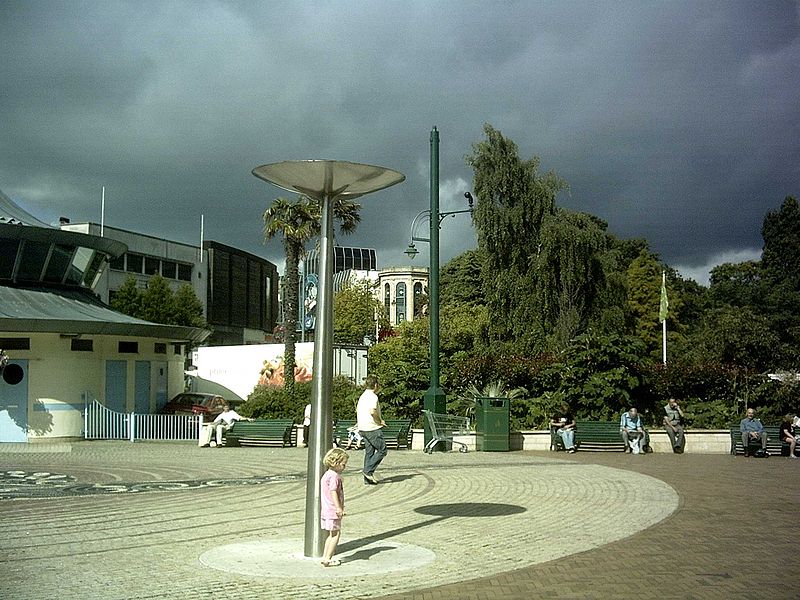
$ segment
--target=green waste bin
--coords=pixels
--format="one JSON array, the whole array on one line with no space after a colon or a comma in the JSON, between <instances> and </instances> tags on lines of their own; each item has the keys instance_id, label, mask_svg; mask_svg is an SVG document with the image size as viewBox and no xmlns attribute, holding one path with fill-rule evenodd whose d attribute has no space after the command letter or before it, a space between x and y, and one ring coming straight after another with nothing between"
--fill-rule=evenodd
<instances>
[{"instance_id":1,"label":"green waste bin","mask_svg":"<svg viewBox=\"0 0 800 600\"><path fill-rule=\"evenodd\" d=\"M510 451L510 398L500 398L478 397L475 404L476 427L476 450L481 451Z\"/></svg>"}]
</instances>

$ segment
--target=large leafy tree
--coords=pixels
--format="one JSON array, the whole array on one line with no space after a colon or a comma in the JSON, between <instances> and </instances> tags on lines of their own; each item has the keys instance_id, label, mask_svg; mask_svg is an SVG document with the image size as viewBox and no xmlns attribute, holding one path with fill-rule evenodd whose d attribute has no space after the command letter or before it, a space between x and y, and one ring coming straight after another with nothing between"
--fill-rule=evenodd
<instances>
[{"instance_id":1,"label":"large leafy tree","mask_svg":"<svg viewBox=\"0 0 800 600\"><path fill-rule=\"evenodd\" d=\"M286 304L284 312L285 343L284 364L284 378L286 391L290 394L294 393L294 374L296 363L296 332L299 301L299 262L305 252L305 244L320 233L322 208L319 201L300 195L294 202L278 197L263 214L265 240L281 235L286 257L285 277L286 281ZM354 231L360 221L360 205L348 200L338 199L333 206L334 219L339 222L339 231L343 234L348 234Z\"/></svg>"},{"instance_id":2,"label":"large leafy tree","mask_svg":"<svg viewBox=\"0 0 800 600\"><path fill-rule=\"evenodd\" d=\"M786 368L800 368L800 252L800 206L793 196L786 197L779 210L768 213L763 221L762 232L764 243L761 265L762 274L767 285L760 307L769 317L771 328L780 338L784 363Z\"/></svg>"},{"instance_id":3,"label":"large leafy tree","mask_svg":"<svg viewBox=\"0 0 800 600\"><path fill-rule=\"evenodd\" d=\"M193 289L188 283L183 285L174 293L164 278L159 275L153 275L148 281L146 289L138 289L136 279L132 276L127 278L115 295L111 303L111 308L125 314L157 323L205 328L209 327L203 316L203 306Z\"/></svg>"},{"instance_id":4,"label":"large leafy tree","mask_svg":"<svg viewBox=\"0 0 800 600\"><path fill-rule=\"evenodd\" d=\"M138 318L141 318L142 311L141 306L141 292L138 288L136 278L132 276L128 276L121 287L116 292L111 300L110 304L111 308L124 314Z\"/></svg>"},{"instance_id":5,"label":"large leafy tree","mask_svg":"<svg viewBox=\"0 0 800 600\"><path fill-rule=\"evenodd\" d=\"M365 338L375 339L375 318L380 316L382 306L374 296L371 283L366 280L350 283L334 296L334 342L359 345L364 343Z\"/></svg>"},{"instance_id":6,"label":"large leafy tree","mask_svg":"<svg viewBox=\"0 0 800 600\"><path fill-rule=\"evenodd\" d=\"M202 303L195 293L190 284L184 284L179 287L174 296L175 308L175 315L176 323L180 325L207 328L208 325L203 315L203 307Z\"/></svg>"},{"instance_id":7,"label":"large leafy tree","mask_svg":"<svg viewBox=\"0 0 800 600\"><path fill-rule=\"evenodd\" d=\"M517 145L487 123L484 127L485 139L473 145L473 152L465 158L474 171L474 188L478 199L473 217L478 239L478 249L483 255L482 274L491 323L491 334L496 339L517 339L522 347L530 351L536 344L531 325L539 322L541 317L539 310L531 301L537 294L533 259L540 250L542 224L546 217L554 215L556 194L566 186L553 172L542 176L538 173L539 159L522 160L519 156Z\"/></svg>"},{"instance_id":8,"label":"large leafy tree","mask_svg":"<svg viewBox=\"0 0 800 600\"><path fill-rule=\"evenodd\" d=\"M474 186L478 200L474 214L479 250L482 255L482 276L490 317L492 337L497 340L514 340L519 352L530 353L543 350L564 348L574 336L593 326L600 329L620 327L624 324L624 280L623 276L609 277L618 268L619 247L613 255L606 223L591 215L558 209L555 196L567 186L555 173L538 174L538 158L520 160L516 145L488 124L484 128L485 140L473 145L473 153L465 158L474 171Z\"/></svg>"},{"instance_id":9,"label":"large leafy tree","mask_svg":"<svg viewBox=\"0 0 800 600\"><path fill-rule=\"evenodd\" d=\"M478 250L468 250L455 257L442 267L440 275L440 305L455 304L484 305L485 301L481 276L481 268L483 260L482 253Z\"/></svg>"}]
</instances>

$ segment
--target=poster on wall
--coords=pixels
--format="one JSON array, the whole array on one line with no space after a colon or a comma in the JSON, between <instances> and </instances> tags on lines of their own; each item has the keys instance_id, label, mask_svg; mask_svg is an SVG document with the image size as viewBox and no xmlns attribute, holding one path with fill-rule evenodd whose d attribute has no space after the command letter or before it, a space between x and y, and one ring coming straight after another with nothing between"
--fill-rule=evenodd
<instances>
[{"instance_id":1,"label":"poster on wall","mask_svg":"<svg viewBox=\"0 0 800 600\"><path fill-rule=\"evenodd\" d=\"M283 386L284 380L283 358L284 344L258 344L254 345L200 347L195 351L193 360L197 376L223 385L237 395L239 399L246 400L256 385ZM296 343L296 356L295 381L302 382L311 381L313 373L313 342Z\"/></svg>"}]
</instances>

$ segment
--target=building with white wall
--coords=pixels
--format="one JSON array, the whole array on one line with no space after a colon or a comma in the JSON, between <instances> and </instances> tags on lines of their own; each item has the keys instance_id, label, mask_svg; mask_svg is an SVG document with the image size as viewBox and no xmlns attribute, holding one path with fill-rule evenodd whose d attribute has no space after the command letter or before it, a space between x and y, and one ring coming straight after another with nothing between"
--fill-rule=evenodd
<instances>
[{"instance_id":1,"label":"building with white wall","mask_svg":"<svg viewBox=\"0 0 800 600\"><path fill-rule=\"evenodd\" d=\"M396 327L403 322L413 320L422 316L427 303L428 269L421 267L393 267L379 271L377 289L378 299L386 311L392 326Z\"/></svg>"},{"instance_id":2,"label":"building with white wall","mask_svg":"<svg viewBox=\"0 0 800 600\"><path fill-rule=\"evenodd\" d=\"M95 292L95 286L102 280L111 260L116 260L128 250L119 240L51 227L28 214L0 192L0 348L8 359L0 375L0 442L24 442L50 438L81 437L83 424L81 416L85 403L97 398L110 409L121 412L156 412L172 396L183 391L186 347L203 342L210 332L204 329L151 323L112 311Z\"/></svg>"}]
</instances>

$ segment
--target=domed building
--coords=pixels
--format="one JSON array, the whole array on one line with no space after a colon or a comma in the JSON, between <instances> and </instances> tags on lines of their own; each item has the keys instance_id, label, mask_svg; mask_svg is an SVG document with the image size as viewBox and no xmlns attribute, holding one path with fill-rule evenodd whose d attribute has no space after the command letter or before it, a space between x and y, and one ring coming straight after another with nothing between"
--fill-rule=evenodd
<instances>
[{"instance_id":1,"label":"domed building","mask_svg":"<svg viewBox=\"0 0 800 600\"><path fill-rule=\"evenodd\" d=\"M77 438L82 436L84 404L96 399L113 411L145 413L155 412L172 396L183 391L185 355L189 344L197 345L211 334L206 329L153 323L112 311L94 292L94 287L110 261L127 252L126 244L103 237L60 229L39 221L0 192L0 366L0 442L23 442L54 438Z\"/></svg>"}]
</instances>

